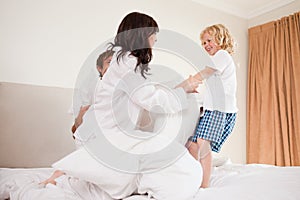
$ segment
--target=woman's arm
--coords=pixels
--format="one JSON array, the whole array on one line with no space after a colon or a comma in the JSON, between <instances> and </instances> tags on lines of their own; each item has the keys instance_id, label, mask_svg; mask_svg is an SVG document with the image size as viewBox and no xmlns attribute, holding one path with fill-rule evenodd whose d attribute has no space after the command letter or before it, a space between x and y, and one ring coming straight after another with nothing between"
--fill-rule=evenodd
<instances>
[{"instance_id":1,"label":"woman's arm","mask_svg":"<svg viewBox=\"0 0 300 200\"><path fill-rule=\"evenodd\" d=\"M196 91L196 87L197 89L198 85L202 83L202 80L200 79L195 78L195 76L191 76L191 74L188 79L185 80L175 87L176 88L181 88L179 87L183 88L186 93L195 93Z\"/></svg>"},{"instance_id":2,"label":"woman's arm","mask_svg":"<svg viewBox=\"0 0 300 200\"><path fill-rule=\"evenodd\" d=\"M176 113L186 108L187 106L187 98L186 94L189 93L196 92L196 89L201 82L191 76L189 78L178 85L173 89L158 84L154 85L155 84L149 84L146 82L143 84L138 84L141 85L130 92L130 97L134 103L144 108L145 110L158 113Z\"/></svg>"},{"instance_id":3,"label":"woman's arm","mask_svg":"<svg viewBox=\"0 0 300 200\"><path fill-rule=\"evenodd\" d=\"M192 77L194 77L196 79L201 81L208 78L216 72L217 70L213 68L209 67L204 67L206 68L202 70Z\"/></svg>"}]
</instances>

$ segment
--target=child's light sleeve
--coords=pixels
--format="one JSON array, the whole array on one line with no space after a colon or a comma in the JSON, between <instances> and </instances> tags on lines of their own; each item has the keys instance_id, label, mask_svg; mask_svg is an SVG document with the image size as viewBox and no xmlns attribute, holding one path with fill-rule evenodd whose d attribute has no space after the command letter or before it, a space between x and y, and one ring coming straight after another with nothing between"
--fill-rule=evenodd
<instances>
[{"instance_id":1,"label":"child's light sleeve","mask_svg":"<svg viewBox=\"0 0 300 200\"><path fill-rule=\"evenodd\" d=\"M215 55L211 57L212 60L215 66L210 66L210 67L215 69L219 72L222 73L226 67L227 66L229 65L232 60L231 56L227 51L223 50L219 50Z\"/></svg>"}]
</instances>

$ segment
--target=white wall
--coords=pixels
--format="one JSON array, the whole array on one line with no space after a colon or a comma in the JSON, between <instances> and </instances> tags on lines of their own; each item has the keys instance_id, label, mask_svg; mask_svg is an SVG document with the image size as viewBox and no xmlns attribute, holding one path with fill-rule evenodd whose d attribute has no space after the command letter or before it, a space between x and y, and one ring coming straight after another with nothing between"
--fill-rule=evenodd
<instances>
[{"instance_id":1,"label":"white wall","mask_svg":"<svg viewBox=\"0 0 300 200\"><path fill-rule=\"evenodd\" d=\"M70 0L53 1L49 0L29 0L23 1L15 0L5 1L1 0L0 5L0 81L73 88L79 71L89 54L103 42L113 37L122 18L131 11L138 11L147 13L157 20L161 29L167 29L179 32L199 44L199 33L205 26L217 23L223 23L229 28L238 43L238 48L234 58L237 64L238 92L238 99L239 113L237 122L234 132L223 148L221 154L230 156L233 161L239 163L245 163L246 142L246 95L247 53L247 35L248 21L210 8L205 7L191 1L167 0L162 1L156 0L112 0L108 1L98 0L80 0L76 1Z\"/></svg>"},{"instance_id":2,"label":"white wall","mask_svg":"<svg viewBox=\"0 0 300 200\"><path fill-rule=\"evenodd\" d=\"M273 21L279 20L281 18L285 16L292 15L292 14L300 11L300 0L295 0L293 2L282 7L264 14L251 19L248 22L248 27L253 27L259 25L261 25L268 22Z\"/></svg>"}]
</instances>

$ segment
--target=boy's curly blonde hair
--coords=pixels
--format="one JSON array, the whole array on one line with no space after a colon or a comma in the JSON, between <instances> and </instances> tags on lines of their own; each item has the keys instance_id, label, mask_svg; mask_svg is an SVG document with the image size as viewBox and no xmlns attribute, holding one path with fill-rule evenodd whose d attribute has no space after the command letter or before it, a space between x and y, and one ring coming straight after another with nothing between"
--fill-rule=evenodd
<instances>
[{"instance_id":1,"label":"boy's curly blonde hair","mask_svg":"<svg viewBox=\"0 0 300 200\"><path fill-rule=\"evenodd\" d=\"M231 35L228 30L224 25L220 24L216 24L205 28L200 34L200 39L203 45L203 37L205 33L207 33L214 38L216 42L221 48L221 49L226 50L229 54L233 54L235 45L234 41Z\"/></svg>"}]
</instances>

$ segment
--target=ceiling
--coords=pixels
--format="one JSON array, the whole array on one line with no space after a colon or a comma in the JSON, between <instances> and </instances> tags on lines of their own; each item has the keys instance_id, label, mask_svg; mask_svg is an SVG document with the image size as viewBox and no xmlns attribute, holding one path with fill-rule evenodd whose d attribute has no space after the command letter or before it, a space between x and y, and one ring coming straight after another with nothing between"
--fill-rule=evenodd
<instances>
[{"instance_id":1,"label":"ceiling","mask_svg":"<svg viewBox=\"0 0 300 200\"><path fill-rule=\"evenodd\" d=\"M268 12L286 5L297 0L191 0L193 1L206 6L209 7L217 9L233 15L241 17L246 19L250 19Z\"/></svg>"}]
</instances>

